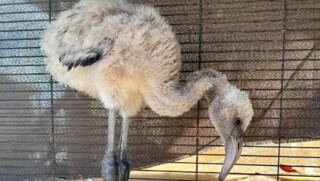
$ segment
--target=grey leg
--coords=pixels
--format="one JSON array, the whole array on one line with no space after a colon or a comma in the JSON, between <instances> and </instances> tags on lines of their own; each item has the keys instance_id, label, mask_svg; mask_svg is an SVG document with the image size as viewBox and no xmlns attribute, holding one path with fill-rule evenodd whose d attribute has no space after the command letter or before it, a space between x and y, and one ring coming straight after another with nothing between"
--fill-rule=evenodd
<instances>
[{"instance_id":1,"label":"grey leg","mask_svg":"<svg viewBox=\"0 0 320 181\"><path fill-rule=\"evenodd\" d=\"M118 171L119 163L117 157L115 153L114 145L115 135L115 111L113 110L109 110L108 125L108 143L106 148L105 151L104 157L102 163L102 171L103 181L118 181L119 169Z\"/></svg>"},{"instance_id":2,"label":"grey leg","mask_svg":"<svg viewBox=\"0 0 320 181\"><path fill-rule=\"evenodd\" d=\"M127 148L127 143L129 124L129 119L125 116L123 116L122 124L120 141L119 150L119 181L126 181L129 179L130 169L129 164L127 160L126 150Z\"/></svg>"}]
</instances>

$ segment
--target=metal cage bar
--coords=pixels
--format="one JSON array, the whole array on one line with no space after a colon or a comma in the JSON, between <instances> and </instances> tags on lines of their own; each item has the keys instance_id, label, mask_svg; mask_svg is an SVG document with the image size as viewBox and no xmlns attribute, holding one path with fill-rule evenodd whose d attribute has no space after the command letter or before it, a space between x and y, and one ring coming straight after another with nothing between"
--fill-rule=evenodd
<instances>
[{"instance_id":1,"label":"metal cage bar","mask_svg":"<svg viewBox=\"0 0 320 181\"><path fill-rule=\"evenodd\" d=\"M316 140L320 138L319 128L320 108L319 100L320 80L319 46L320 34L320 3L316 0L230 0L222 1L212 0L137 0L133 2L154 4L168 20L176 33L182 47L183 68L181 72L181 83L185 83L185 77L193 71L208 68L215 68L226 74L231 82L245 90L250 91L256 114L244 138L248 143L240 160L229 176L259 176L277 180L284 178L295 178L320 179L320 145L316 142L308 144L293 142ZM21 180L72 179L81 176L91 178L100 176L100 162L106 140L107 114L100 102L60 85L45 72L44 57L39 44L42 33L48 24L55 19L58 13L71 7L77 0L0 0L0 180L14 181ZM129 157L136 170L146 174L154 173L161 174L191 174L190 178L183 178L179 180L203 180L203 175L217 176L224 153L210 150L222 150L223 146L208 119L206 102L203 98L189 112L178 118L160 117L147 108L130 122ZM150 180L176 180L165 178L154 178L135 175L131 179ZM156 166L145 170L140 167L161 164L182 169L172 169ZM299 172L287 172L283 170L282 165L293 167ZM265 144L271 140L277 143ZM190 160L184 158L188 156Z\"/></svg>"}]
</instances>

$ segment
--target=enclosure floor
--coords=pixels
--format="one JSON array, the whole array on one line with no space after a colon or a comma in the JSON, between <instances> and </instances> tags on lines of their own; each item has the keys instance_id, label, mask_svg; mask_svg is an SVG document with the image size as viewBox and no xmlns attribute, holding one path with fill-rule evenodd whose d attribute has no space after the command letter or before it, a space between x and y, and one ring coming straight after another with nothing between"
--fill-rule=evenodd
<instances>
[{"instance_id":1,"label":"enclosure floor","mask_svg":"<svg viewBox=\"0 0 320 181\"><path fill-rule=\"evenodd\" d=\"M298 180L303 181L320 180L320 163L318 158L315 158L320 155L320 141L318 142L311 142L295 143L281 144L280 159L278 160L278 144L268 144L260 145L257 147L247 147L243 148L242 156L237 163L237 165L233 168L231 173L244 173L241 175L230 174L226 180L227 181L270 181L277 180L278 162L282 165L290 166L297 171L290 173L280 169L279 172L281 176L279 180L284 181L293 181ZM132 181L140 181L160 179L181 180L195 180L195 174L177 173L171 171L182 172L195 172L196 168L196 156L192 156L174 162L151 167L140 171L132 171L131 174ZM217 180L217 175L209 174L205 174L207 172L219 172L224 158L223 156L216 156L224 153L224 148L221 147L202 153L207 155L198 155L198 172L199 170L198 180ZM102 181L102 179L96 178L92 181ZM309 177L304 177L301 175L306 175ZM316 157L314 158L308 158L306 157Z\"/></svg>"}]
</instances>

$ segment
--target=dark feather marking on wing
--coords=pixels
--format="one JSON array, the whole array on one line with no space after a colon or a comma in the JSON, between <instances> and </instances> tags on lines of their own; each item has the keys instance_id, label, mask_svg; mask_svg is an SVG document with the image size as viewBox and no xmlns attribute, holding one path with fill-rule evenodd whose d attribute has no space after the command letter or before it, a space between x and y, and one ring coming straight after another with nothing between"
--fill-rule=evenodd
<instances>
[{"instance_id":1,"label":"dark feather marking on wing","mask_svg":"<svg viewBox=\"0 0 320 181\"><path fill-rule=\"evenodd\" d=\"M74 68L75 68L80 65L80 63L82 62L78 61L74 63Z\"/></svg>"},{"instance_id":2,"label":"dark feather marking on wing","mask_svg":"<svg viewBox=\"0 0 320 181\"><path fill-rule=\"evenodd\" d=\"M83 66L84 67L89 66L95 63L101 59L102 57L102 53L95 51L97 52L89 52L95 55L91 56L90 56L85 59L81 60L77 60L76 62L72 63L67 63L66 66L68 67L68 71L69 71L73 68L75 68L79 66Z\"/></svg>"},{"instance_id":3,"label":"dark feather marking on wing","mask_svg":"<svg viewBox=\"0 0 320 181\"><path fill-rule=\"evenodd\" d=\"M68 67L68 71L69 71L73 68L74 64L75 63L70 63L66 66Z\"/></svg>"},{"instance_id":4,"label":"dark feather marking on wing","mask_svg":"<svg viewBox=\"0 0 320 181\"><path fill-rule=\"evenodd\" d=\"M102 57L100 52L96 52L95 56L93 57L89 57L85 60L82 60L80 64L78 65L83 66L85 66L83 67L91 65L95 63L101 59L101 57Z\"/></svg>"},{"instance_id":5,"label":"dark feather marking on wing","mask_svg":"<svg viewBox=\"0 0 320 181\"><path fill-rule=\"evenodd\" d=\"M85 58L84 56L75 61L71 61L73 63L70 63L70 60L72 57L72 55L75 56L78 54L78 51L74 52L71 51L73 50L64 50L71 53L66 54L68 53L63 52L59 58L59 61L63 63L64 65L68 67L68 71L79 66L80 66L84 67L89 66L95 63L101 59L103 55L103 50L104 50L106 46L105 45L110 48L111 50L114 44L114 40L107 37L106 37L96 46L98 47L93 49L81 50L87 53Z\"/></svg>"}]
</instances>

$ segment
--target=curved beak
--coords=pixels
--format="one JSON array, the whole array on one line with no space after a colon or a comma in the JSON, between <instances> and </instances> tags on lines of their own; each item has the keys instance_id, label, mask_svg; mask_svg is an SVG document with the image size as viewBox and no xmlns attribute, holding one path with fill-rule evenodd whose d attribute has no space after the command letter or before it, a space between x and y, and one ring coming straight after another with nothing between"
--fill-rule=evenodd
<instances>
[{"instance_id":1,"label":"curved beak","mask_svg":"<svg viewBox=\"0 0 320 181\"><path fill-rule=\"evenodd\" d=\"M232 133L225 145L225 153L226 153L224 162L222 168L222 169L219 175L219 181L223 181L227 176L239 158L241 154L243 143L243 139L241 135L240 134L240 129L236 128L235 128Z\"/></svg>"}]
</instances>

